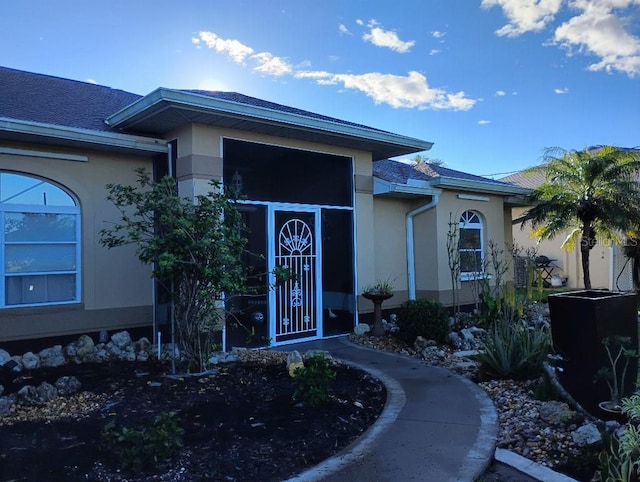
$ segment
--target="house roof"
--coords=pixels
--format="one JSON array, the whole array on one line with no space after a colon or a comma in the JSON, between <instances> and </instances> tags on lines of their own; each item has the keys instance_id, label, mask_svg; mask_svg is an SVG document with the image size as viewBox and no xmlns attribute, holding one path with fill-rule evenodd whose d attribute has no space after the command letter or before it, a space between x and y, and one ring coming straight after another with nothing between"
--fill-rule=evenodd
<instances>
[{"instance_id":1,"label":"house roof","mask_svg":"<svg viewBox=\"0 0 640 482\"><path fill-rule=\"evenodd\" d=\"M534 189L543 184L546 180L546 173L540 169L541 170L528 171L526 170L517 172L508 176L501 178L500 181L522 187ZM625 147L618 147L619 150L624 151L638 151L640 154L640 149L636 147L629 148ZM597 151L603 148L603 145L588 146L588 150ZM640 174L639 179L640 181Z\"/></svg>"},{"instance_id":2,"label":"house roof","mask_svg":"<svg viewBox=\"0 0 640 482\"><path fill-rule=\"evenodd\" d=\"M507 196L524 195L528 193L528 189L488 178L471 174L430 163L409 164L388 159L373 162L373 176L383 182L378 184L378 192L374 189L375 194L419 195L430 194L429 190L452 189L481 193L496 194Z\"/></svg>"},{"instance_id":3,"label":"house roof","mask_svg":"<svg viewBox=\"0 0 640 482\"><path fill-rule=\"evenodd\" d=\"M414 153L430 149L433 143L318 114L232 92L224 92L159 88L109 117L106 121L113 127L152 133L164 133L172 131L186 124L197 123L336 146L362 150L371 152L374 160Z\"/></svg>"},{"instance_id":4,"label":"house roof","mask_svg":"<svg viewBox=\"0 0 640 482\"><path fill-rule=\"evenodd\" d=\"M521 171L502 178L501 177L500 181L518 186L527 188L534 189L544 183L546 179L544 171L535 171L533 172Z\"/></svg>"},{"instance_id":5,"label":"house roof","mask_svg":"<svg viewBox=\"0 0 640 482\"><path fill-rule=\"evenodd\" d=\"M144 96L104 86L46 75L0 67L0 139L29 140L36 138L55 144L101 145L104 149L134 149L158 152L166 151L166 135L184 124L199 123L367 151L372 153L374 159L408 154L430 149L432 142L409 137L231 92L217 92L160 88Z\"/></svg>"},{"instance_id":6,"label":"house roof","mask_svg":"<svg viewBox=\"0 0 640 482\"><path fill-rule=\"evenodd\" d=\"M126 134L110 127L104 122L107 116L140 98L138 95L99 85L0 67L0 139L20 141L30 141L37 140L57 145L72 145L98 147L111 150L131 150L147 152L166 152L166 141L146 136Z\"/></svg>"}]
</instances>

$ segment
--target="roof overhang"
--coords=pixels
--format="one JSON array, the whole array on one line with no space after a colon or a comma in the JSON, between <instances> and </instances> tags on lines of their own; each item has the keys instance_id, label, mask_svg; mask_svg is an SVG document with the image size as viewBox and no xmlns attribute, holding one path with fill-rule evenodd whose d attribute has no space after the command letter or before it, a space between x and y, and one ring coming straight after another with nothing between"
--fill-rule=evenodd
<instances>
[{"instance_id":1,"label":"roof overhang","mask_svg":"<svg viewBox=\"0 0 640 482\"><path fill-rule=\"evenodd\" d=\"M390 182L376 177L374 177L373 194L380 197L409 198L427 196L440 195L442 190L431 187L428 181L418 181L409 179L407 184L397 183Z\"/></svg>"},{"instance_id":2,"label":"roof overhang","mask_svg":"<svg viewBox=\"0 0 640 482\"><path fill-rule=\"evenodd\" d=\"M505 196L505 204L515 207L527 205L527 196L531 190L517 186L504 185L488 182L442 176L428 180L408 179L406 183L391 182L374 176L374 187L373 192L374 196L405 198L420 196L440 195L444 189Z\"/></svg>"},{"instance_id":3,"label":"roof overhang","mask_svg":"<svg viewBox=\"0 0 640 482\"><path fill-rule=\"evenodd\" d=\"M429 150L434 143L362 126L339 122L326 118L320 118L222 99L195 93L163 88L159 88L109 117L106 122L112 127L159 135L163 135L185 125L194 123L239 130L371 152L374 160L383 159Z\"/></svg>"},{"instance_id":4,"label":"roof overhang","mask_svg":"<svg viewBox=\"0 0 640 482\"><path fill-rule=\"evenodd\" d=\"M467 179L463 179L444 176L440 176L430 181L433 187L461 190L464 191L479 192L491 194L496 194L506 196L515 196L519 195L524 196L528 195L532 191L529 189L503 183L501 184L483 181Z\"/></svg>"},{"instance_id":5,"label":"roof overhang","mask_svg":"<svg viewBox=\"0 0 640 482\"><path fill-rule=\"evenodd\" d=\"M22 142L36 142L62 146L81 147L87 147L101 150L146 153L167 153L167 141L162 139L133 135L91 130L58 125L41 123L0 117L0 140L6 140Z\"/></svg>"}]
</instances>

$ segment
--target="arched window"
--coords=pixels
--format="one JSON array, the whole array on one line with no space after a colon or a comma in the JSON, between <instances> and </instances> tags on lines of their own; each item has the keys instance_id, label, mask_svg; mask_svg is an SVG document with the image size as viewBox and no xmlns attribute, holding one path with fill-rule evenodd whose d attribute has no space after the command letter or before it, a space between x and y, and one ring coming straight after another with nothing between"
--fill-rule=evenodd
<instances>
[{"instance_id":1,"label":"arched window","mask_svg":"<svg viewBox=\"0 0 640 482\"><path fill-rule=\"evenodd\" d=\"M465 211L461 216L459 222L459 238L460 270L461 280L471 279L483 272L483 254L484 250L483 241L483 225L479 214L473 211Z\"/></svg>"},{"instance_id":2,"label":"arched window","mask_svg":"<svg viewBox=\"0 0 640 482\"><path fill-rule=\"evenodd\" d=\"M0 212L2 227L0 238L2 249L0 253L1 284L0 307L69 303L78 302L80 298L80 209L74 198L64 190L48 181L27 175L0 171Z\"/></svg>"}]
</instances>

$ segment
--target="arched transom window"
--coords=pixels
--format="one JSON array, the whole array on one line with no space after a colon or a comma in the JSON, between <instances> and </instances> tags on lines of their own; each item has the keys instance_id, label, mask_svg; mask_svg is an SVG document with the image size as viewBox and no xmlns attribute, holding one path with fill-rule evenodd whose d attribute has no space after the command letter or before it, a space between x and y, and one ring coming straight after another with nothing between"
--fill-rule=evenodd
<instances>
[{"instance_id":1,"label":"arched transom window","mask_svg":"<svg viewBox=\"0 0 640 482\"><path fill-rule=\"evenodd\" d=\"M459 222L459 246L461 279L470 279L483 272L483 254L484 250L483 243L483 225L480 217L475 211L465 211L461 216Z\"/></svg>"},{"instance_id":2,"label":"arched transom window","mask_svg":"<svg viewBox=\"0 0 640 482\"><path fill-rule=\"evenodd\" d=\"M2 248L0 252L2 272L0 278L1 289L0 307L71 303L80 301L80 209L74 198L64 190L48 181L27 175L0 171L0 215L3 228L0 235Z\"/></svg>"}]
</instances>

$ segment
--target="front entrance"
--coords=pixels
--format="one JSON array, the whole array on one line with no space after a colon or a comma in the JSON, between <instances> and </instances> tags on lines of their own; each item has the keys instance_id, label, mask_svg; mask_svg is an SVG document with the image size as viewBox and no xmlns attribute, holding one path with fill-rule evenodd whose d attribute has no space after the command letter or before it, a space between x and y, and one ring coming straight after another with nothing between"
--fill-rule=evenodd
<instances>
[{"instance_id":1,"label":"front entrance","mask_svg":"<svg viewBox=\"0 0 640 482\"><path fill-rule=\"evenodd\" d=\"M244 262L249 272L248 293L228 296L227 303L232 312L227 319L224 341L227 351L233 347L264 347L350 333L355 325L356 318L353 159L349 157L234 139L223 139L223 176L225 187L240 195L242 200L238 204L247 228L245 235L248 241Z\"/></svg>"},{"instance_id":2,"label":"front entrance","mask_svg":"<svg viewBox=\"0 0 640 482\"><path fill-rule=\"evenodd\" d=\"M316 337L321 333L322 313L318 308L321 304L321 275L319 234L320 228L318 224L319 214L318 209L292 210L281 210L273 205L270 210L273 221L272 240L270 252L271 266L271 273L283 273L285 281L275 283L270 292L271 305L274 309L270 310L271 339L277 344Z\"/></svg>"}]
</instances>

